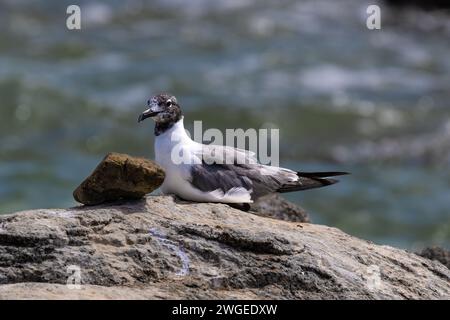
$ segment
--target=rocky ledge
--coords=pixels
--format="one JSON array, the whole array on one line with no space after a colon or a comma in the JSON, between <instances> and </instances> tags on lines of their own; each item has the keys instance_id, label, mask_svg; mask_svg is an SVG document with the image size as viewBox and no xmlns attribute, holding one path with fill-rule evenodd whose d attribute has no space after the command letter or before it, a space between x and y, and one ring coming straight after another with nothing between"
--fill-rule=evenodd
<instances>
[{"instance_id":1,"label":"rocky ledge","mask_svg":"<svg viewBox=\"0 0 450 320\"><path fill-rule=\"evenodd\" d=\"M283 221L237 210L223 204L189 203L180 201L170 196L150 196L141 200L90 207L79 207L70 209L36 210L0 216L0 299L34 298L45 299L179 299L227 299L231 298L250 299L450 299L450 270L440 263L396 248L381 246L350 236L335 228L305 223ZM80 287L73 286L80 279Z\"/></svg>"}]
</instances>

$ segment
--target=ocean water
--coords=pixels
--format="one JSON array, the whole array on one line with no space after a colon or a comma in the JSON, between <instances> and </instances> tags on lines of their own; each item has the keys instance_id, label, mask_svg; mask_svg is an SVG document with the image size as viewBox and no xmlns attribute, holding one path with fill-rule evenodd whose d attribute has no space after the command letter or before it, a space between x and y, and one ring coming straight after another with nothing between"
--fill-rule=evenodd
<instances>
[{"instance_id":1,"label":"ocean water","mask_svg":"<svg viewBox=\"0 0 450 320\"><path fill-rule=\"evenodd\" d=\"M336 186L285 195L288 199L302 205L310 214L314 222L337 227L351 234L379 243L415 249L430 245L450 246L450 18L446 12L428 12L417 9L394 9L381 1L382 30L369 31L365 25L367 1L347 0L294 1L284 0L273 2L256 0L234 1L182 0L154 1L79 1L82 13L82 30L70 31L65 27L66 9L71 1L6 1L0 5L0 214L26 209L74 206L72 191L107 153L113 151L153 158L152 122L137 125L136 120L150 95L163 91L175 94L183 108L187 127L192 129L193 120L203 120L203 128L280 128L280 164L298 170L339 170L352 172Z\"/></svg>"}]
</instances>

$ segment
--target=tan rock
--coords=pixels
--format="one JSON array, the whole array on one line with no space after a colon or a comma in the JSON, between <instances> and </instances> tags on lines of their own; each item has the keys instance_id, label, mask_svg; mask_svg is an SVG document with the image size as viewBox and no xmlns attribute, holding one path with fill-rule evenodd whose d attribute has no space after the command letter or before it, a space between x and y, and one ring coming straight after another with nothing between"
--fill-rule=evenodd
<instances>
[{"instance_id":1,"label":"tan rock","mask_svg":"<svg viewBox=\"0 0 450 320\"><path fill-rule=\"evenodd\" d=\"M165 174L162 168L154 162L148 159L132 157L126 154L110 153L103 160L89 177L74 191L73 195L76 201L88 205L96 205L101 203L123 199L138 199L158 188L164 181Z\"/></svg>"}]
</instances>

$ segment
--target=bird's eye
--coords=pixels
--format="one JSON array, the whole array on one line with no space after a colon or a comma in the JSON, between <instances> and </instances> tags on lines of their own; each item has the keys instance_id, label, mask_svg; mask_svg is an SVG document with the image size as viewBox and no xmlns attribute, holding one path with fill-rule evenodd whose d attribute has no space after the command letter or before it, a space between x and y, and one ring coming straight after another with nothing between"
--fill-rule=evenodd
<instances>
[{"instance_id":1,"label":"bird's eye","mask_svg":"<svg viewBox=\"0 0 450 320\"><path fill-rule=\"evenodd\" d=\"M168 100L166 103L166 106L169 107L172 105L172 101Z\"/></svg>"}]
</instances>

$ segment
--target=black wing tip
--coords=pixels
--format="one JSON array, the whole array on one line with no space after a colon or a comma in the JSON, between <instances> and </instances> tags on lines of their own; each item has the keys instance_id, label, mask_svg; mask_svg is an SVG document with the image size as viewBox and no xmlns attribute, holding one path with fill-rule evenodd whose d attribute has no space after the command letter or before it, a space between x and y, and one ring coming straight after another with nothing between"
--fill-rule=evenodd
<instances>
[{"instance_id":1,"label":"black wing tip","mask_svg":"<svg viewBox=\"0 0 450 320\"><path fill-rule=\"evenodd\" d=\"M324 185L322 186L326 186L334 184L339 182L339 180L335 179L316 179L319 181Z\"/></svg>"},{"instance_id":2,"label":"black wing tip","mask_svg":"<svg viewBox=\"0 0 450 320\"><path fill-rule=\"evenodd\" d=\"M338 176L348 175L351 173L347 172L340 172L334 171L332 172L297 172L298 175L302 177L313 178L324 178Z\"/></svg>"},{"instance_id":3,"label":"black wing tip","mask_svg":"<svg viewBox=\"0 0 450 320\"><path fill-rule=\"evenodd\" d=\"M349 175L352 173L348 172L333 172L337 175Z\"/></svg>"},{"instance_id":4,"label":"black wing tip","mask_svg":"<svg viewBox=\"0 0 450 320\"><path fill-rule=\"evenodd\" d=\"M303 180L300 184L296 185L291 185L283 186L276 191L282 193L286 192L301 191L311 189L319 188L335 184L339 182L339 180L330 178L312 177L306 177L302 176Z\"/></svg>"}]
</instances>

